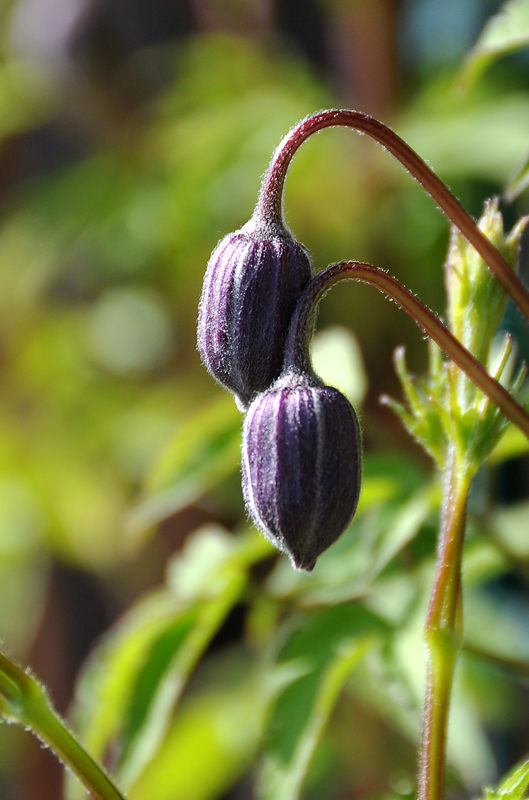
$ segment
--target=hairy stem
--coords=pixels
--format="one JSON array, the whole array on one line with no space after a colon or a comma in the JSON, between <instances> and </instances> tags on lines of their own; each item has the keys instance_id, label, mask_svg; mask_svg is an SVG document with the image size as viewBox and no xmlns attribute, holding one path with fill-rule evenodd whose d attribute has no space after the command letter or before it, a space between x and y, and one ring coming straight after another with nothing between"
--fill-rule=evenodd
<instances>
[{"instance_id":1,"label":"hairy stem","mask_svg":"<svg viewBox=\"0 0 529 800\"><path fill-rule=\"evenodd\" d=\"M304 370L310 369L308 341L311 335L318 302L336 281L349 278L371 284L387 295L403 309L419 326L488 397L504 414L513 423L529 438L529 414L486 370L480 363L454 336L443 324L434 313L397 280L379 268L360 262L346 261L332 265L315 276L300 299L291 324L285 359L285 369L294 367Z\"/></svg>"},{"instance_id":2,"label":"hairy stem","mask_svg":"<svg viewBox=\"0 0 529 800\"><path fill-rule=\"evenodd\" d=\"M458 462L453 448L447 460L441 526L439 537L435 578L425 625L424 635L427 654L427 674L419 764L419 800L443 800L445 785L447 730L455 664L462 646L462 618L461 563L466 517L466 505L471 476L469 470Z\"/></svg>"},{"instance_id":3,"label":"hairy stem","mask_svg":"<svg viewBox=\"0 0 529 800\"><path fill-rule=\"evenodd\" d=\"M404 166L432 197L450 220L477 251L529 321L529 292L509 266L505 260L469 214L446 186L411 147L384 124L366 114L356 111L339 109L322 111L301 121L281 141L273 156L264 179L256 211L272 224L281 224L283 216L282 209L284 183L289 165L296 151L311 135L324 128L339 126L350 127L368 135L384 147Z\"/></svg>"},{"instance_id":4,"label":"hairy stem","mask_svg":"<svg viewBox=\"0 0 529 800\"><path fill-rule=\"evenodd\" d=\"M110 778L81 745L53 709L44 690L34 678L11 661L4 654L0 653L0 713L6 720L20 724L29 729L45 744L50 747L63 764L72 770L91 794L100 800L125 800L124 796L115 786Z\"/></svg>"}]
</instances>

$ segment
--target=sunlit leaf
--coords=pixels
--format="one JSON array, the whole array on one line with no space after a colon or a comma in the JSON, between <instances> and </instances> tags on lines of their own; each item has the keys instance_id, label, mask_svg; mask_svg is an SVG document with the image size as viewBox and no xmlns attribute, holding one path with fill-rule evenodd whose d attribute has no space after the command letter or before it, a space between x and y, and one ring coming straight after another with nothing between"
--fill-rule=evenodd
<instances>
[{"instance_id":1,"label":"sunlit leaf","mask_svg":"<svg viewBox=\"0 0 529 800\"><path fill-rule=\"evenodd\" d=\"M193 668L244 588L248 566L267 555L271 545L255 533L235 539L219 528L208 528L192 536L183 552L175 557L169 567L169 590L156 593L131 609L117 627L109 632L102 644L92 656L77 689L77 729L90 752L101 759L111 744L118 747L119 761L118 774L120 784L126 787L133 785L156 754L171 721L175 705ZM73 784L70 788L69 800L78 797Z\"/></svg>"},{"instance_id":2,"label":"sunlit leaf","mask_svg":"<svg viewBox=\"0 0 529 800\"><path fill-rule=\"evenodd\" d=\"M366 461L362 501L353 522L336 543L318 559L318 568L309 574L292 571L286 560L280 559L268 582L269 591L276 597L295 597L299 604L308 606L343 602L370 594L379 576L418 533L435 508L439 498L439 490L436 484L424 487L413 463L400 459L368 457ZM397 607L388 596L387 602L389 619ZM414 581L407 579L413 595ZM379 612L385 617L381 607Z\"/></svg>"},{"instance_id":3,"label":"sunlit leaf","mask_svg":"<svg viewBox=\"0 0 529 800\"><path fill-rule=\"evenodd\" d=\"M524 159L522 163L514 173L505 186L503 192L504 198L509 202L513 202L529 185L529 153Z\"/></svg>"},{"instance_id":4,"label":"sunlit leaf","mask_svg":"<svg viewBox=\"0 0 529 800\"><path fill-rule=\"evenodd\" d=\"M279 664L295 661L305 664L306 673L290 684L278 697L269 724L269 739L258 784L261 800L295 800L298 796L314 753L343 684L352 670L366 654L376 639L384 633L384 627L380 620L358 605L343 605L329 609L310 618L291 639L282 652Z\"/></svg>"},{"instance_id":5,"label":"sunlit leaf","mask_svg":"<svg viewBox=\"0 0 529 800\"><path fill-rule=\"evenodd\" d=\"M488 462L495 465L516 457L522 456L529 453L529 441L525 435L515 426L511 425L507 429L489 457Z\"/></svg>"},{"instance_id":6,"label":"sunlit leaf","mask_svg":"<svg viewBox=\"0 0 529 800\"><path fill-rule=\"evenodd\" d=\"M385 640L380 647L374 648L365 660L354 673L348 685L348 690L376 712L382 718L409 740L415 744L419 735L421 719L423 663L422 642L414 637L410 639L402 631L406 629L401 626L393 635ZM409 664L419 673L421 684L419 688L408 669Z\"/></svg>"},{"instance_id":7,"label":"sunlit leaf","mask_svg":"<svg viewBox=\"0 0 529 800\"><path fill-rule=\"evenodd\" d=\"M128 528L131 534L137 535L144 530L194 501L238 469L240 460L240 445L241 415L229 394L219 394L215 400L206 408L193 415L177 434L159 461L145 490L144 497L130 514L128 520Z\"/></svg>"},{"instance_id":8,"label":"sunlit leaf","mask_svg":"<svg viewBox=\"0 0 529 800\"><path fill-rule=\"evenodd\" d=\"M343 642L338 647L335 654L321 675L309 717L300 735L289 764L280 764L271 756L267 756L260 782L260 796L265 800L297 800L315 750L321 738L340 691L352 671L373 644L370 638Z\"/></svg>"},{"instance_id":9,"label":"sunlit leaf","mask_svg":"<svg viewBox=\"0 0 529 800\"><path fill-rule=\"evenodd\" d=\"M202 571L202 580L197 581L197 572L189 562L200 558L201 548L194 548L193 552L184 555L188 562L184 580L174 567L171 571L173 591L178 595L184 586L184 596L197 598L189 612L192 617L189 627L178 620L175 628L166 630L156 642L137 677L131 695L131 700L124 720L121 761L118 773L121 784L126 787L133 785L156 752L170 723L174 707L191 672L205 648L240 595L246 582L246 568L255 558L259 559L263 551L261 540L252 538L249 542L239 540L236 546L217 551L217 558L206 558L207 567ZM214 537L210 534L203 543L211 545ZM190 573L194 575L193 590L189 579Z\"/></svg>"},{"instance_id":10,"label":"sunlit leaf","mask_svg":"<svg viewBox=\"0 0 529 800\"><path fill-rule=\"evenodd\" d=\"M109 631L99 646L92 653L76 685L73 719L75 729L90 753L96 758L103 760L108 748L119 732L130 701L132 688L155 642L165 631L178 624L185 612L168 592L159 592L139 602L117 625ZM68 780L66 797L70 800L77 800L84 796L77 781ZM189 627L193 621L188 611L186 619Z\"/></svg>"},{"instance_id":11,"label":"sunlit leaf","mask_svg":"<svg viewBox=\"0 0 529 800\"><path fill-rule=\"evenodd\" d=\"M478 711L469 691L465 687L462 681L457 679L462 675L456 673L452 706L451 711L450 734L447 751L448 762L455 766L465 783L469 786L483 785L493 779L495 773L494 754L488 734L485 721Z\"/></svg>"},{"instance_id":12,"label":"sunlit leaf","mask_svg":"<svg viewBox=\"0 0 529 800\"><path fill-rule=\"evenodd\" d=\"M479 649L483 652L488 652L501 658L523 660L529 663L529 634L526 629L523 614L514 615L508 597L486 595L484 591L478 589L467 593L466 602L466 617L465 640L468 644Z\"/></svg>"},{"instance_id":13,"label":"sunlit leaf","mask_svg":"<svg viewBox=\"0 0 529 800\"><path fill-rule=\"evenodd\" d=\"M510 568L509 560L503 547L495 543L493 537L489 535L482 537L477 537L467 542L465 549L465 582L468 589L480 586L496 579L509 572Z\"/></svg>"},{"instance_id":14,"label":"sunlit leaf","mask_svg":"<svg viewBox=\"0 0 529 800\"><path fill-rule=\"evenodd\" d=\"M312 341L312 360L315 371L327 385L333 386L346 395L353 405L361 404L367 391L367 378L358 342L354 336L348 329L338 326L330 326L317 332Z\"/></svg>"},{"instance_id":15,"label":"sunlit leaf","mask_svg":"<svg viewBox=\"0 0 529 800\"><path fill-rule=\"evenodd\" d=\"M206 525L195 532L188 540L182 553L170 561L167 567L167 581L173 593L179 598L203 600L214 596L222 590L234 571L244 571L249 565L277 552L271 543L263 536L253 529L237 537L227 534L225 530L217 525Z\"/></svg>"},{"instance_id":16,"label":"sunlit leaf","mask_svg":"<svg viewBox=\"0 0 529 800\"><path fill-rule=\"evenodd\" d=\"M529 560L529 543L527 533L527 527L529 519L529 501L524 501L495 510L491 516L490 529L494 536L496 542L512 557L518 559L522 562Z\"/></svg>"},{"instance_id":17,"label":"sunlit leaf","mask_svg":"<svg viewBox=\"0 0 529 800\"><path fill-rule=\"evenodd\" d=\"M374 580L397 554L404 548L417 533L422 525L438 505L439 493L436 486L417 493L407 502L401 506L387 525L385 535L377 548L374 559L369 569L370 580Z\"/></svg>"},{"instance_id":18,"label":"sunlit leaf","mask_svg":"<svg viewBox=\"0 0 529 800\"><path fill-rule=\"evenodd\" d=\"M526 795L529 784L529 761L525 761L521 766L518 766L513 770L493 789L487 789L484 794L485 800L522 800Z\"/></svg>"},{"instance_id":19,"label":"sunlit leaf","mask_svg":"<svg viewBox=\"0 0 529 800\"><path fill-rule=\"evenodd\" d=\"M498 13L494 15L488 20L475 45L468 55L462 67L459 79L462 85L468 88L474 84L485 70L489 66L498 58L507 53L520 49L529 45L529 0L508 0L501 7Z\"/></svg>"},{"instance_id":20,"label":"sunlit leaf","mask_svg":"<svg viewBox=\"0 0 529 800\"><path fill-rule=\"evenodd\" d=\"M436 109L417 107L405 113L399 132L431 165L445 179L485 179L502 185L528 152L529 103L525 94L519 93L467 104L455 103L447 97L440 96Z\"/></svg>"},{"instance_id":21,"label":"sunlit leaf","mask_svg":"<svg viewBox=\"0 0 529 800\"><path fill-rule=\"evenodd\" d=\"M209 800L221 797L250 766L261 732L266 699L258 689L258 685L248 673L248 665L235 656L229 659L224 669L220 663L212 673L202 691L184 702L155 758L127 795L131 800Z\"/></svg>"}]
</instances>

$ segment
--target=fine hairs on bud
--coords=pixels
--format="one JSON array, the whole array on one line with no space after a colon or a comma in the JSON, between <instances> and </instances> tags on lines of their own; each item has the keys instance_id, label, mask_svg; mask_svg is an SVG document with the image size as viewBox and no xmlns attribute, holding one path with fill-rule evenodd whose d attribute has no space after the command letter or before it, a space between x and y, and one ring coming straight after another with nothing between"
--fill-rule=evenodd
<instances>
[{"instance_id":1,"label":"fine hairs on bud","mask_svg":"<svg viewBox=\"0 0 529 800\"><path fill-rule=\"evenodd\" d=\"M313 270L310 258L306 250L279 221L268 225L257 212L250 221L240 230L224 238L213 252L205 275L198 319L198 348L205 366L218 381L235 394L239 406L243 411L258 393L265 391L280 374L289 324L299 296L312 277Z\"/></svg>"},{"instance_id":2,"label":"fine hairs on bud","mask_svg":"<svg viewBox=\"0 0 529 800\"><path fill-rule=\"evenodd\" d=\"M313 372L307 346L320 291L307 250L293 237L283 221L282 202L283 183L290 157L296 148L283 150L280 144L265 178L254 215L244 227L223 239L212 254L205 275L198 320L198 349L209 372L235 395L239 407L247 412L243 428L242 461L243 492L249 514L268 539L289 556L294 569L312 571L319 555L341 535L355 514L361 485L361 432L356 413L346 398L338 390L324 385Z\"/></svg>"},{"instance_id":3,"label":"fine hairs on bud","mask_svg":"<svg viewBox=\"0 0 529 800\"><path fill-rule=\"evenodd\" d=\"M243 492L248 510L255 523L272 543L288 555L295 569L311 571L319 555L337 540L352 519L358 503L361 481L361 432L356 413L347 399L336 389L326 386L311 372L301 373L290 371L282 376L270 390L257 397L249 408L244 425L242 451L242 472Z\"/></svg>"}]
</instances>

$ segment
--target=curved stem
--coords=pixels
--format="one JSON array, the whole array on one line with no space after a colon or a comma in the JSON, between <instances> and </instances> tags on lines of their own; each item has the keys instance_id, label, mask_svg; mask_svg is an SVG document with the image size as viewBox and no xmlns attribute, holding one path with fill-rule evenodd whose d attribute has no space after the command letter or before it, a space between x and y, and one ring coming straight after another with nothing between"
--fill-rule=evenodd
<instances>
[{"instance_id":1,"label":"curved stem","mask_svg":"<svg viewBox=\"0 0 529 800\"><path fill-rule=\"evenodd\" d=\"M296 151L311 135L324 128L338 126L350 127L368 135L384 147L404 166L432 197L447 216L477 251L529 321L529 292L498 251L447 187L408 144L384 124L364 113L345 109L322 111L301 121L281 141L273 156L264 179L256 210L257 214L263 215L270 223L281 224L283 216L282 210L284 181L291 161Z\"/></svg>"},{"instance_id":2,"label":"curved stem","mask_svg":"<svg viewBox=\"0 0 529 800\"><path fill-rule=\"evenodd\" d=\"M529 439L529 414L505 389L500 383L490 376L480 363L453 335L443 324L434 313L397 280L382 270L366 263L351 261L344 261L331 266L316 275L305 290L298 303L291 325L285 355L285 370L294 367L304 370L310 369L308 350L308 339L311 334L318 300L338 281L349 278L373 285L397 303L452 360L489 398Z\"/></svg>"}]
</instances>

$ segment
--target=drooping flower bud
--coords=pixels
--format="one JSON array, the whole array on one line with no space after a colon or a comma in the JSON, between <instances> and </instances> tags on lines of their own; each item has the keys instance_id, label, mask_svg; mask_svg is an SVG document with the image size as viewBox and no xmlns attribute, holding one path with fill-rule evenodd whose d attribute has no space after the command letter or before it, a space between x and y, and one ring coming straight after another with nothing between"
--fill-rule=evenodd
<instances>
[{"instance_id":1,"label":"drooping flower bud","mask_svg":"<svg viewBox=\"0 0 529 800\"><path fill-rule=\"evenodd\" d=\"M224 238L213 252L205 275L198 319L198 348L205 365L218 381L235 394L240 407L245 408L259 392L266 390L280 374L289 325L297 300L313 274L311 260L306 250L281 223L268 224L257 213L244 227Z\"/></svg>"},{"instance_id":2,"label":"drooping flower bud","mask_svg":"<svg viewBox=\"0 0 529 800\"><path fill-rule=\"evenodd\" d=\"M242 452L243 491L248 509L255 523L272 543L287 554L295 568L311 571L319 555L341 535L354 515L358 501L361 479L361 432L356 414L349 402L338 390L324 385L312 372L300 373L292 370L285 373L270 390L257 397L249 408L244 425Z\"/></svg>"}]
</instances>

